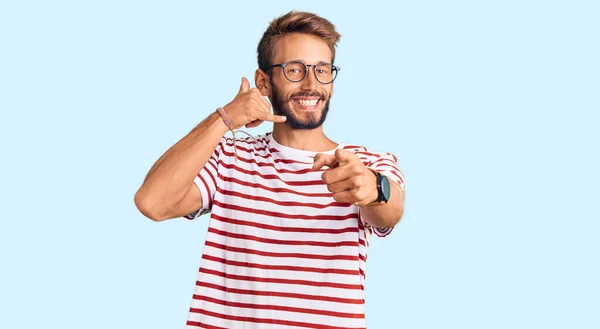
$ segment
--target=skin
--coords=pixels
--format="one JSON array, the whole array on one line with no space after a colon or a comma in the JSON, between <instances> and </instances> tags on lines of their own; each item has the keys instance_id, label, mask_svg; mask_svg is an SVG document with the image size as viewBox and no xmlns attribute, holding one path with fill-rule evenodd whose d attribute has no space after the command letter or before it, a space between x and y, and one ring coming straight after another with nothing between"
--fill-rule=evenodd
<instances>
[{"instance_id":1,"label":"skin","mask_svg":"<svg viewBox=\"0 0 600 329\"><path fill-rule=\"evenodd\" d=\"M322 152L336 148L338 144L329 139L324 133L322 125L317 125L326 116L326 105L333 94L333 84L320 84L311 71L301 82L291 82L286 79L281 68L274 68L271 77L260 69L255 72L255 88L250 88L249 82L243 77L237 96L223 107L235 127L256 127L265 121L274 122L273 137L280 144L297 149ZM217 113L212 113L189 133L161 156L152 167L134 198L135 203L142 214L155 221L177 218L195 212L202 204L202 197L193 182L194 178L207 162L222 137L229 129ZM397 183L390 181L391 189L390 201L386 204L372 204L377 198L376 177L352 152L337 150L334 155L316 154L313 170L321 171L324 166L329 168L322 173L322 178L337 201L351 203L361 207L362 218L370 225L383 228L393 226L400 220L403 210L404 193ZM317 37L311 35L294 33L281 38L276 45L272 63L281 63L299 59L307 64L331 63L332 55L326 43ZM316 108L306 109L294 102L291 97L300 94L320 95L322 99ZM286 116L294 121L314 127L310 129L297 129L286 123ZM283 106L274 109L275 115L270 113L270 105L263 97L268 97L274 105L277 95Z\"/></svg>"}]
</instances>

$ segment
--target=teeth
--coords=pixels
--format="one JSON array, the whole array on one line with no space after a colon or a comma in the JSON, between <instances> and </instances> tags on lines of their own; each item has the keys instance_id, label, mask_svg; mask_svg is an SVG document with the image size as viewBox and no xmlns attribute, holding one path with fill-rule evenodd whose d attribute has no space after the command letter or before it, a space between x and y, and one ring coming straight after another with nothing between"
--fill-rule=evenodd
<instances>
[{"instance_id":1,"label":"teeth","mask_svg":"<svg viewBox=\"0 0 600 329\"><path fill-rule=\"evenodd\" d=\"M317 104L318 100L319 99L314 99L316 100L296 100L297 103L302 106L315 106Z\"/></svg>"}]
</instances>

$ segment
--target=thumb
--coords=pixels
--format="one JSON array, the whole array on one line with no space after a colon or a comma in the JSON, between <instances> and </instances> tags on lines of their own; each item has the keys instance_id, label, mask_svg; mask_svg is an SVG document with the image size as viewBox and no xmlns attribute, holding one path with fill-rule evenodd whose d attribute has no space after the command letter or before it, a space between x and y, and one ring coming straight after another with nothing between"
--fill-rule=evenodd
<instances>
[{"instance_id":1,"label":"thumb","mask_svg":"<svg viewBox=\"0 0 600 329\"><path fill-rule=\"evenodd\" d=\"M238 96L239 95L246 92L250 89L250 85L248 81L245 77L242 77L242 82L240 88L238 92Z\"/></svg>"},{"instance_id":2,"label":"thumb","mask_svg":"<svg viewBox=\"0 0 600 329\"><path fill-rule=\"evenodd\" d=\"M316 171L320 169L324 166L328 166L329 168L333 168L337 166L337 162L336 158L332 155L325 154L321 153L318 153L314 158L314 162L312 168L313 171Z\"/></svg>"}]
</instances>

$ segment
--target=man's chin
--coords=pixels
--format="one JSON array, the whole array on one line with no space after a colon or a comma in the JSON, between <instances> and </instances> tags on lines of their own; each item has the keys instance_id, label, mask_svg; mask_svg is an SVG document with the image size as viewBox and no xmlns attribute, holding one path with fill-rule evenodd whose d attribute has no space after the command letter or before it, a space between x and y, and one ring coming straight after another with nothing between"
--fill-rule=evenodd
<instances>
[{"instance_id":1,"label":"man's chin","mask_svg":"<svg viewBox=\"0 0 600 329\"><path fill-rule=\"evenodd\" d=\"M287 117L287 119L284 124L294 129L305 130L312 130L321 127L325 120L324 116L326 115L328 102L321 104L316 110L306 110L299 107L292 102L288 102L289 106L278 111L274 110L275 114L279 115L283 115Z\"/></svg>"},{"instance_id":2,"label":"man's chin","mask_svg":"<svg viewBox=\"0 0 600 329\"><path fill-rule=\"evenodd\" d=\"M288 119L283 123L290 127L295 129L306 130L312 130L318 128L323 124L319 122L320 117L316 118L298 118L298 117L294 115L295 116L288 116Z\"/></svg>"}]
</instances>

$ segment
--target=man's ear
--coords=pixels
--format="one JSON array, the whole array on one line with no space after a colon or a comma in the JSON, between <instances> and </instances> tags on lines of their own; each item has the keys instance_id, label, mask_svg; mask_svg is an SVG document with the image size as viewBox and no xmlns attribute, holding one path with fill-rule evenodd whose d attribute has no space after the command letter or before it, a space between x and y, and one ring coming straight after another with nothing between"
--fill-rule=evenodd
<instances>
[{"instance_id":1,"label":"man's ear","mask_svg":"<svg viewBox=\"0 0 600 329\"><path fill-rule=\"evenodd\" d=\"M258 68L255 72L255 84L263 96L271 97L272 90L269 77L265 72Z\"/></svg>"}]
</instances>

